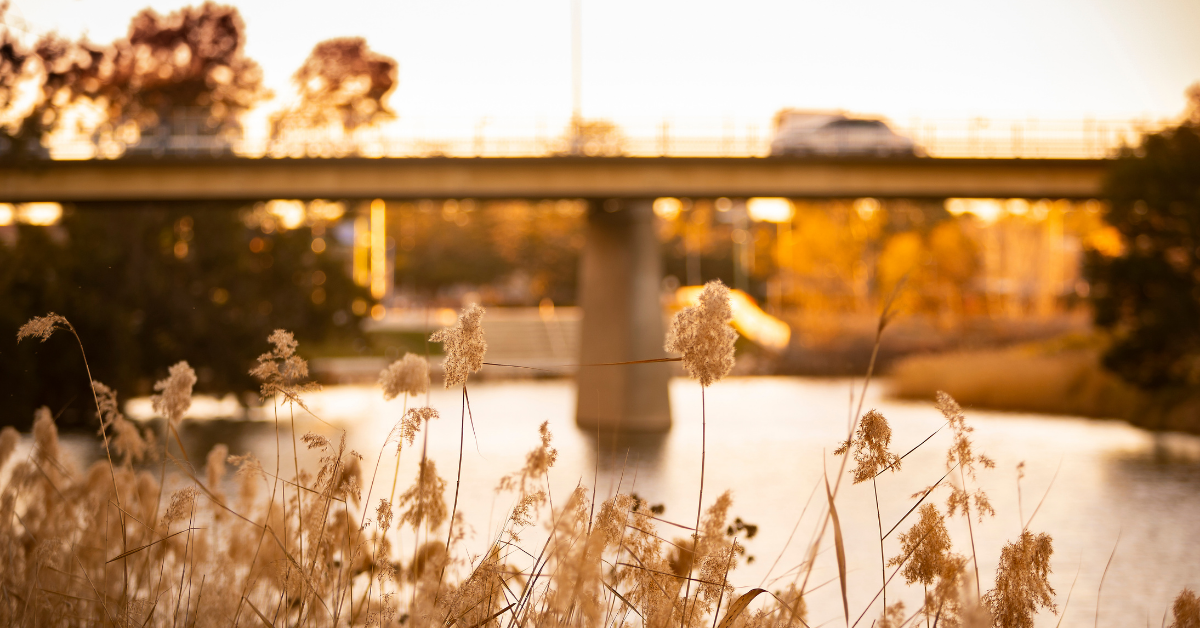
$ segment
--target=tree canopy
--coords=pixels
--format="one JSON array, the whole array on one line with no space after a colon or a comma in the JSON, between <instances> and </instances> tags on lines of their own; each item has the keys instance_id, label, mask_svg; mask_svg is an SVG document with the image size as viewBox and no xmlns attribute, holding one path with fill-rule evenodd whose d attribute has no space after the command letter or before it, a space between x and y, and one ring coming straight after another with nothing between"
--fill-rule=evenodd
<instances>
[{"instance_id":1,"label":"tree canopy","mask_svg":"<svg viewBox=\"0 0 1200 628\"><path fill-rule=\"evenodd\" d=\"M273 133L277 136L282 132L299 128L319 128L338 127L347 131L395 118L395 114L389 107L387 101L397 82L397 64L394 59L370 50L362 37L347 37L327 40L317 44L304 63L292 77L299 93L299 100L294 106L279 113L273 120Z\"/></svg>"},{"instance_id":2,"label":"tree canopy","mask_svg":"<svg viewBox=\"0 0 1200 628\"><path fill-rule=\"evenodd\" d=\"M1105 189L1110 206L1105 219L1122 233L1125 244L1121 253L1110 258L1095 251L1089 254L1087 268L1097 324L1114 331L1114 341L1104 358L1105 366L1130 382L1144 388L1200 384L1200 83L1189 89L1190 107L1181 124L1143 137L1138 147L1125 149L1111 170Z\"/></svg>"},{"instance_id":3,"label":"tree canopy","mask_svg":"<svg viewBox=\"0 0 1200 628\"><path fill-rule=\"evenodd\" d=\"M164 16L148 8L133 17L127 36L104 47L84 40L71 41L54 34L42 35L30 49L23 46L6 27L0 35L0 107L8 123L0 132L8 142L8 157L17 158L44 151L41 142L62 121L64 112L74 105L89 104L103 111L103 121L93 132L98 136L120 133L135 140L142 133L169 125L173 115L183 111L197 112L203 119L205 133L219 135L240 130L239 116L271 94L263 87L261 67L244 54L244 25L236 8L208 2L198 6L186 7ZM21 85L35 91L25 111L13 111Z\"/></svg>"}]
</instances>

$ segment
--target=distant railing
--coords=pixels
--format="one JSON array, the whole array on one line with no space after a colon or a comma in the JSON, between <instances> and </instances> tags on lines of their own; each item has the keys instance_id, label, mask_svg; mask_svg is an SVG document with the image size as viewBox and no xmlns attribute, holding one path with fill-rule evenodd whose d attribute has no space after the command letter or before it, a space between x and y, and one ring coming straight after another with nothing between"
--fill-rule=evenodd
<instances>
[{"instance_id":1,"label":"distant railing","mask_svg":"<svg viewBox=\"0 0 1200 628\"><path fill-rule=\"evenodd\" d=\"M737 123L727 119L618 120L601 134L572 136L570 121L487 118L467 124L460 119L403 118L384 127L349 132L315 130L294 131L276 139L252 133L233 135L154 134L130 143L86 137L57 137L48 148L52 159L99 159L141 156L195 157L229 155L252 158L421 157L540 157L561 155L657 157L765 157L771 154L772 126L761 122ZM949 158L1064 158L1097 159L1113 156L1122 146L1136 146L1142 134L1162 129L1168 122L1144 120L1016 120L936 118L889 124L894 132L913 140L918 156Z\"/></svg>"}]
</instances>

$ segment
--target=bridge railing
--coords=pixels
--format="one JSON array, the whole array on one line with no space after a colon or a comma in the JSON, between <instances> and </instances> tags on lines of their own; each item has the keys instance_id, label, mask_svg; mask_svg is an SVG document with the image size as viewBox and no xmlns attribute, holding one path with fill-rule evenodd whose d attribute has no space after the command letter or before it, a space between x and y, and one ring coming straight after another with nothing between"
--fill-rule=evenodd
<instances>
[{"instance_id":1,"label":"bridge railing","mask_svg":"<svg viewBox=\"0 0 1200 628\"><path fill-rule=\"evenodd\" d=\"M117 158L127 156L195 157L227 155L256 158L346 157L538 157L559 155L667 157L764 157L771 154L772 129L768 123L705 119L623 120L618 124L604 123L572 134L570 121L484 119L471 124L449 119L403 118L387 126L349 132L317 130L296 131L274 138L252 132L225 137L184 133L148 135L134 144L84 136L58 137L48 146L51 159ZM1136 145L1142 134L1164 128L1166 121L1099 119L1067 120L1015 120L934 118L891 123L893 131L914 141L918 155L948 158L1103 158L1113 156L1122 146Z\"/></svg>"}]
</instances>

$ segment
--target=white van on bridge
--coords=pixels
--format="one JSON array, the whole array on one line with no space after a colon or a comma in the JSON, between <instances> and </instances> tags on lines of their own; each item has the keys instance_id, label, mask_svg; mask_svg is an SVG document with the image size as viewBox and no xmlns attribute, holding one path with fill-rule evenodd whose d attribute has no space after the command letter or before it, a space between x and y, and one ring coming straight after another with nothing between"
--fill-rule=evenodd
<instances>
[{"instance_id":1,"label":"white van on bridge","mask_svg":"<svg viewBox=\"0 0 1200 628\"><path fill-rule=\"evenodd\" d=\"M770 149L770 156L835 156L913 157L922 154L911 139L897 134L882 119L867 117L852 117L842 112L784 109L777 113L774 119L774 131Z\"/></svg>"}]
</instances>

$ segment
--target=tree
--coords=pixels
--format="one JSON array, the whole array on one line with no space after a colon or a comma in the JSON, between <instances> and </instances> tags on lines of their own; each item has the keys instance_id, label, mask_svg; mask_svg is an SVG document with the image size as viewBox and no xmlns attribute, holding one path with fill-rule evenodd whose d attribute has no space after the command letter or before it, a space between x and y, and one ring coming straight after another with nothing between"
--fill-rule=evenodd
<instances>
[{"instance_id":1,"label":"tree","mask_svg":"<svg viewBox=\"0 0 1200 628\"><path fill-rule=\"evenodd\" d=\"M152 393L151 384L165 375L167 367L185 359L197 369L197 391L220 394L258 389L248 372L273 329L288 328L309 350L324 343L349 344L359 337L358 317L350 310L352 301L369 296L347 277L345 249L312 244L331 237L323 217L310 214L308 222L287 230L262 209L231 210L226 203L169 204L92 204L69 207L60 226L42 227L22 225L14 246L0 245L0 331L11 334L25 321L52 311L65 316L76 327L85 346L92 376L119 391L122 400ZM66 337L17 345L11 336L0 344L0 401L5 409L0 424L28 424L36 407L47 404L56 414L65 409L59 425L81 426L92 419L86 372Z\"/></svg>"},{"instance_id":2,"label":"tree","mask_svg":"<svg viewBox=\"0 0 1200 628\"><path fill-rule=\"evenodd\" d=\"M270 94L262 85L262 73L258 64L244 55L244 27L237 9L208 2L196 7L187 7L165 16L146 8L132 19L128 36L108 46L70 41L53 34L43 35L31 50L24 50L6 29L0 38L0 110L12 109L14 86L31 80L37 93L28 112L6 112L13 121L3 132L8 140L10 160L44 152L40 145L70 107L86 104L97 106L105 113L105 122L93 131L97 137L121 134L136 136L158 129L170 130L170 121L182 111L201 118L204 135L227 136L240 132L239 116Z\"/></svg>"},{"instance_id":3,"label":"tree","mask_svg":"<svg viewBox=\"0 0 1200 628\"><path fill-rule=\"evenodd\" d=\"M85 68L96 68L103 51L87 42L71 42L53 34L42 35L32 47L25 46L13 34L7 22L7 2L0 5L0 19L3 30L0 34L0 117L4 122L0 127L0 155L11 160L46 156L47 152L41 141L60 121L62 112L75 102L84 89Z\"/></svg>"},{"instance_id":4,"label":"tree","mask_svg":"<svg viewBox=\"0 0 1200 628\"><path fill-rule=\"evenodd\" d=\"M295 106L279 113L272 119L273 135L278 136L287 131L298 129L336 127L349 132L359 127L371 125L394 118L395 114L389 107L387 101L397 82L397 64L394 59L370 50L364 38L358 37L328 39L317 44L304 63L292 77L299 93L299 100Z\"/></svg>"},{"instance_id":5,"label":"tree","mask_svg":"<svg viewBox=\"0 0 1200 628\"><path fill-rule=\"evenodd\" d=\"M192 107L206 113L209 129L232 132L240 129L238 117L270 94L263 86L261 66L244 55L244 25L236 8L207 2L197 7L186 7L165 16L146 8L132 19L127 39L114 43L110 70L104 62L94 65L100 88L90 98L105 104L109 124L115 127L131 122L144 131L167 122L174 111Z\"/></svg>"},{"instance_id":6,"label":"tree","mask_svg":"<svg viewBox=\"0 0 1200 628\"><path fill-rule=\"evenodd\" d=\"M1189 89L1190 107L1181 124L1143 137L1138 147L1125 149L1112 168L1104 190L1110 205L1105 220L1121 232L1125 242L1123 253L1110 257L1095 251L1089 253L1085 271L1090 281L1096 324L1114 331L1114 341L1104 357L1104 365L1131 383L1146 389L1200 383L1200 170L1200 83Z\"/></svg>"}]
</instances>

